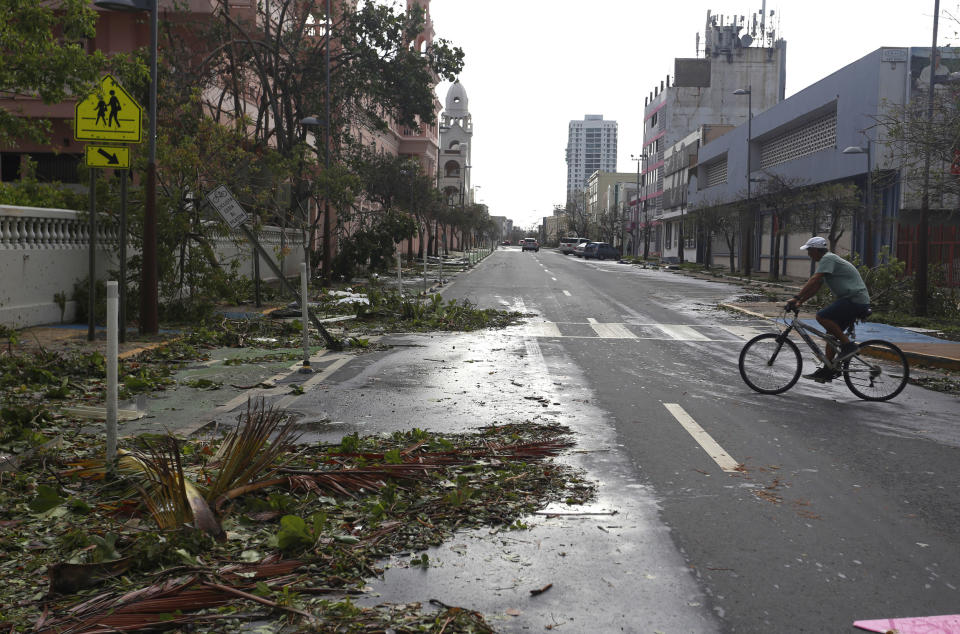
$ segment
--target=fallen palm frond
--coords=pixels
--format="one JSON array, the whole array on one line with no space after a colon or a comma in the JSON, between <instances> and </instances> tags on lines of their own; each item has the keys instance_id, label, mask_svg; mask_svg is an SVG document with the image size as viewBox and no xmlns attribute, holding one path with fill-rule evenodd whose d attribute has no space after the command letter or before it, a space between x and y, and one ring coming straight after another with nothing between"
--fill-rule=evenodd
<instances>
[{"instance_id":1,"label":"fallen palm frond","mask_svg":"<svg viewBox=\"0 0 960 634\"><path fill-rule=\"evenodd\" d=\"M146 441L148 452L139 458L139 462L145 467L143 472L152 486L143 490L143 501L160 529L175 529L192 522L195 527L221 541L226 538L223 530L200 491L184 476L179 442L173 436L166 436L155 444Z\"/></svg>"},{"instance_id":2,"label":"fallen palm frond","mask_svg":"<svg viewBox=\"0 0 960 634\"><path fill-rule=\"evenodd\" d=\"M232 564L219 569L218 576L231 583L212 583L194 575L176 577L126 593L104 593L71 607L63 618L47 622L39 632L89 634L100 632L135 631L152 627L168 627L172 624L199 623L211 619L209 615L184 615L175 613L183 609L198 610L220 606L231 602L238 598L246 598L276 609L288 609L271 601L250 595L246 590L253 588L257 581L266 581L269 587L284 586L294 580L286 575L305 565L303 561L293 559L276 561L265 559L261 564ZM304 616L313 616L300 610L289 609L294 613Z\"/></svg>"},{"instance_id":3,"label":"fallen palm frond","mask_svg":"<svg viewBox=\"0 0 960 634\"><path fill-rule=\"evenodd\" d=\"M166 530L179 528L189 523L219 540L224 539L224 532L199 489L184 475L179 442L169 435L154 444L145 441L147 452L118 450L117 473L124 476L141 479L135 485L144 505L160 529ZM106 461L101 458L70 462L71 469L64 471L62 475L97 480L103 480L107 473Z\"/></svg>"},{"instance_id":4,"label":"fallen palm frond","mask_svg":"<svg viewBox=\"0 0 960 634\"><path fill-rule=\"evenodd\" d=\"M50 594L72 594L81 589L95 585L107 579L121 575L127 572L133 563L132 558L127 557L111 561L85 564L65 563L58 563L50 565L47 573L50 580Z\"/></svg>"},{"instance_id":5,"label":"fallen palm frond","mask_svg":"<svg viewBox=\"0 0 960 634\"><path fill-rule=\"evenodd\" d=\"M248 401L246 412L238 418L238 424L225 438L213 459L213 463L219 467L207 490L207 501L213 501L229 490L253 481L271 477L282 464L293 458L296 443L300 436L292 420L288 419L282 411L266 407L262 398L254 405Z\"/></svg>"}]
</instances>

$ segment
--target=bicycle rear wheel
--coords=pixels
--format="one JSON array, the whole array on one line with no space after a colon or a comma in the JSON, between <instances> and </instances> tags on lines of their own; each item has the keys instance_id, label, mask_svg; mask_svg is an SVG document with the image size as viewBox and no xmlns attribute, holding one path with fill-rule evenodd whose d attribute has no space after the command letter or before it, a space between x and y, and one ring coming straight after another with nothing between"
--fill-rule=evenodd
<instances>
[{"instance_id":1,"label":"bicycle rear wheel","mask_svg":"<svg viewBox=\"0 0 960 634\"><path fill-rule=\"evenodd\" d=\"M844 380L850 390L860 398L871 401L885 401L897 396L904 388L909 378L909 365L903 352L894 344L881 340L869 340L859 344L859 351L851 358L843 362L842 369Z\"/></svg>"},{"instance_id":2,"label":"bicycle rear wheel","mask_svg":"<svg viewBox=\"0 0 960 634\"><path fill-rule=\"evenodd\" d=\"M753 338L744 345L739 358L739 369L742 379L751 389L764 394L779 394L791 388L799 379L802 367L801 355L796 345L790 340L773 333L766 333Z\"/></svg>"}]
</instances>

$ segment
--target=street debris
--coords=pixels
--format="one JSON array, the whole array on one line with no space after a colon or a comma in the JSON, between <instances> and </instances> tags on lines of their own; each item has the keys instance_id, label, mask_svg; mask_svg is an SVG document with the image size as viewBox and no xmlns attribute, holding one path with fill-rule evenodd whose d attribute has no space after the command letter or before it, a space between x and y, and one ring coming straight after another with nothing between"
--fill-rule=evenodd
<instances>
[{"instance_id":1,"label":"street debris","mask_svg":"<svg viewBox=\"0 0 960 634\"><path fill-rule=\"evenodd\" d=\"M541 588L530 590L530 594L533 596L536 596L545 592L550 589L553 585L551 582Z\"/></svg>"}]
</instances>

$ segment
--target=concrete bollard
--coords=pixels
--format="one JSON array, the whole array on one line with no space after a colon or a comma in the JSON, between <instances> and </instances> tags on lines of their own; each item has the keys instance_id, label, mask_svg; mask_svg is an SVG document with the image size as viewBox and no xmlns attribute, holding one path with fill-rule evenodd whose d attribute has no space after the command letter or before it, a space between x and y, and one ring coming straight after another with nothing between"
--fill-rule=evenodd
<instances>
[{"instance_id":1,"label":"concrete bollard","mask_svg":"<svg viewBox=\"0 0 960 634\"><path fill-rule=\"evenodd\" d=\"M312 372L310 359L309 336L309 312L308 289L308 280L307 267L306 263L301 263L301 298L303 361L302 366L297 372L305 374Z\"/></svg>"},{"instance_id":2,"label":"concrete bollard","mask_svg":"<svg viewBox=\"0 0 960 634\"><path fill-rule=\"evenodd\" d=\"M118 362L118 315L119 311L118 288L118 282L112 280L107 282L107 337L106 366L107 377L106 412L106 449L105 458L109 474L114 474L117 454L117 436ZM89 318L93 323L93 314Z\"/></svg>"}]
</instances>

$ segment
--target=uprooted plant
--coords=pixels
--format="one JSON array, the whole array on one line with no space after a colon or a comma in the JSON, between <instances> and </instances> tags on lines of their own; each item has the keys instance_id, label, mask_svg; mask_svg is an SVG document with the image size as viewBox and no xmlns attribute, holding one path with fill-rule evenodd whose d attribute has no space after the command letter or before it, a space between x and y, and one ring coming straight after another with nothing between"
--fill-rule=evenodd
<instances>
[{"instance_id":1,"label":"uprooted plant","mask_svg":"<svg viewBox=\"0 0 960 634\"><path fill-rule=\"evenodd\" d=\"M479 615L447 606L438 615L408 605L385 609L361 608L342 598L362 587L364 578L377 574L376 559L392 553L417 550L441 543L457 529L483 525L522 528L520 518L551 501L582 502L592 497L592 486L571 469L547 460L572 444L564 426L524 423L485 427L472 434L440 435L415 429L385 437L346 436L338 445L299 445L295 426L284 412L267 408L261 403L251 404L225 438L185 441L168 436L142 438L124 449L117 463L118 479L109 480L103 460L61 460L70 468L40 471L35 463L2 480L0 522L6 530L0 544L9 564L0 564L16 580L0 588L1 617L13 624L33 624L38 631L54 632L69 625L74 633L197 623L209 631L215 624L276 617L322 629L357 624L380 629L418 626L418 631L439 631L444 623L460 623L455 631L491 631ZM50 580L46 590L33 573L45 570Z\"/></svg>"}]
</instances>

